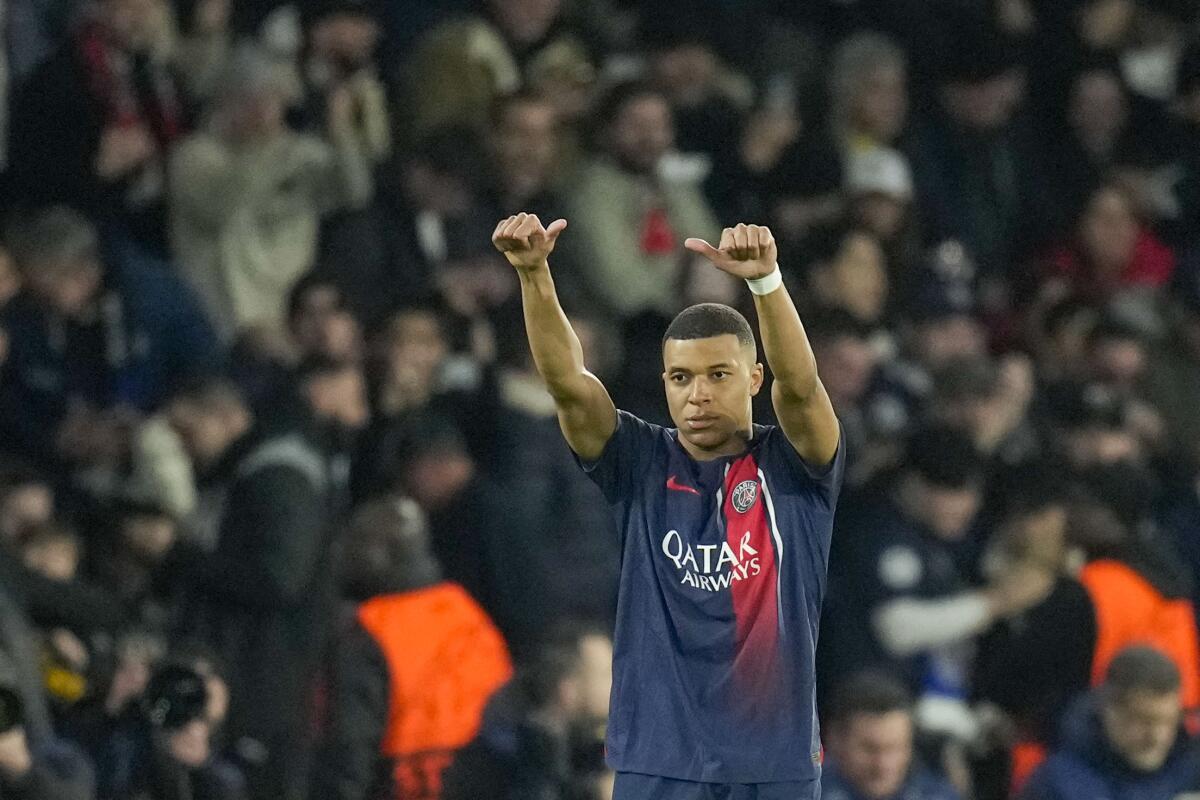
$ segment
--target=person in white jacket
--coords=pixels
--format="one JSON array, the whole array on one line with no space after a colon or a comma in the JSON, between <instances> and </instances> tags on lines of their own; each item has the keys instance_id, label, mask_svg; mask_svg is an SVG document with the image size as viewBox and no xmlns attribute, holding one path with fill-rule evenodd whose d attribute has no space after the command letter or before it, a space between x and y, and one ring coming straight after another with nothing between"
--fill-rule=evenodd
<instances>
[{"instance_id":1,"label":"person in white jacket","mask_svg":"<svg viewBox=\"0 0 1200 800\"><path fill-rule=\"evenodd\" d=\"M283 324L288 291L314 263L321 216L331 211L368 205L373 193L371 165L354 131L352 98L345 92L331 92L324 138L288 129L283 113L295 89L289 85L289 65L276 63L249 45L234 54L205 128L180 143L171 160L170 181L172 250L185 275L201 296L220 333L227 341L249 328L279 329Z\"/></svg>"}]
</instances>

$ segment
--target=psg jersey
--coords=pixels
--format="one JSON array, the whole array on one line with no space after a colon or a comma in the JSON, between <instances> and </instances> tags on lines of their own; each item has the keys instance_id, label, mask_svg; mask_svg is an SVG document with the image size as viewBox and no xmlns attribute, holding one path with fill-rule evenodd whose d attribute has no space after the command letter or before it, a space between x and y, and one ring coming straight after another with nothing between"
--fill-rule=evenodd
<instances>
[{"instance_id":1,"label":"psg jersey","mask_svg":"<svg viewBox=\"0 0 1200 800\"><path fill-rule=\"evenodd\" d=\"M778 427L755 425L746 453L703 462L692 459L677 440L678 433L620 411L615 432L598 460L580 463L611 503L621 538L621 562L607 754L612 769L704 783L762 783L811 780L820 776L820 742L815 706L814 658L835 506L844 470L844 443L829 466L806 465Z\"/></svg>"}]
</instances>

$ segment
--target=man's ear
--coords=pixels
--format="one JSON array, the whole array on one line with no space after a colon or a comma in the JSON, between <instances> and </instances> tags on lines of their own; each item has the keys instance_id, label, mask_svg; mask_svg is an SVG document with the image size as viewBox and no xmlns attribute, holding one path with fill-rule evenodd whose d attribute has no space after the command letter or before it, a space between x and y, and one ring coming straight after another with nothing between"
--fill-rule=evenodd
<instances>
[{"instance_id":1,"label":"man's ear","mask_svg":"<svg viewBox=\"0 0 1200 800\"><path fill-rule=\"evenodd\" d=\"M751 396L756 396L760 391L765 380L764 365L760 362L754 364L751 370L750 392Z\"/></svg>"}]
</instances>

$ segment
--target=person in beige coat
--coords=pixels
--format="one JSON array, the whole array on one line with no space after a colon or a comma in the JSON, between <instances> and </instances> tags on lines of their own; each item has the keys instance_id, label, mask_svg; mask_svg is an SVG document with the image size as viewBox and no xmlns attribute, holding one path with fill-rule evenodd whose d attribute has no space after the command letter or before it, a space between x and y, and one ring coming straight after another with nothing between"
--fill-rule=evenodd
<instances>
[{"instance_id":1,"label":"person in beige coat","mask_svg":"<svg viewBox=\"0 0 1200 800\"><path fill-rule=\"evenodd\" d=\"M292 89L287 82L288 71L249 46L240 50L232 59L206 128L184 140L174 153L170 164L171 232L174 255L186 277L200 295L220 333L228 340L248 329L281 328L289 290L314 262L320 218L330 211L367 206L373 193L370 159L363 151L352 122L352 97L342 92L330 93L325 138L291 131L283 116Z\"/></svg>"}]
</instances>

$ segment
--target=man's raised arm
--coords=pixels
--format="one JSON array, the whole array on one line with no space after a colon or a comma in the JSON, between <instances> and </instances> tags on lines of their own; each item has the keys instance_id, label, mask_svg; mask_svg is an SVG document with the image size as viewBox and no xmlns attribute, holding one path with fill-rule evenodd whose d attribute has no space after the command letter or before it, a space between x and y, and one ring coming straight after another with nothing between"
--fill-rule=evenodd
<instances>
[{"instance_id":1,"label":"man's raised arm","mask_svg":"<svg viewBox=\"0 0 1200 800\"><path fill-rule=\"evenodd\" d=\"M559 235L568 226L565 220L558 220L544 228L537 216L522 213L500 221L493 235L493 243L516 269L520 279L526 329L535 364L556 404L560 426L571 449L583 460L598 460L615 429L617 417L614 404L600 381L585 368L582 347L559 303L547 260Z\"/></svg>"},{"instance_id":2,"label":"man's raised arm","mask_svg":"<svg viewBox=\"0 0 1200 800\"><path fill-rule=\"evenodd\" d=\"M818 376L815 358L793 302L782 282L777 265L777 247L769 229L762 226L740 224L723 230L719 247L714 247L703 240L692 238L684 242L687 248L708 258L718 269L747 281L754 294L764 352L773 375L772 398L776 415L785 434L804 460L816 466L828 464L835 456L839 440L839 424L830 400Z\"/></svg>"}]
</instances>

